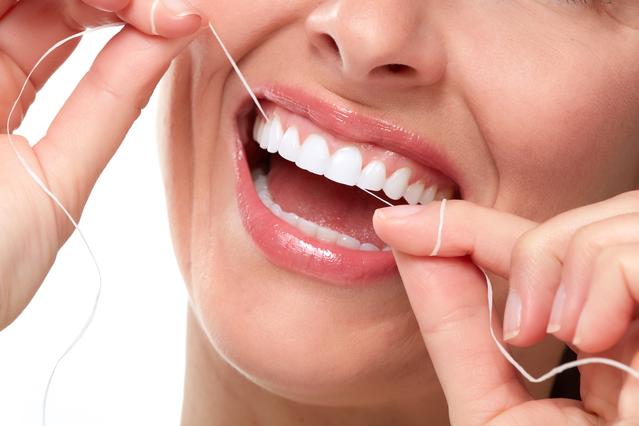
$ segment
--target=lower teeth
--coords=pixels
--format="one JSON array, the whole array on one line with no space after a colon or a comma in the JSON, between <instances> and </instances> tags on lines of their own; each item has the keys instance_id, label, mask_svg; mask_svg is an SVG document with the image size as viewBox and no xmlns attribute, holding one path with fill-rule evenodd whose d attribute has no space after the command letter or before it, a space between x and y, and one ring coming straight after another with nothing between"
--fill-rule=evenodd
<instances>
[{"instance_id":1,"label":"lower teeth","mask_svg":"<svg viewBox=\"0 0 639 426\"><path fill-rule=\"evenodd\" d=\"M380 248L373 244L369 243L362 243L353 237L343 234L331 229L317 224L309 220L300 217L294 213L286 212L282 209L280 205L274 202L268 188L266 176L260 169L252 171L254 185L259 198L266 207L276 216L299 230L304 234L325 243L332 243L349 249L363 251L380 251ZM390 247L386 246L381 250L389 251Z\"/></svg>"}]
</instances>

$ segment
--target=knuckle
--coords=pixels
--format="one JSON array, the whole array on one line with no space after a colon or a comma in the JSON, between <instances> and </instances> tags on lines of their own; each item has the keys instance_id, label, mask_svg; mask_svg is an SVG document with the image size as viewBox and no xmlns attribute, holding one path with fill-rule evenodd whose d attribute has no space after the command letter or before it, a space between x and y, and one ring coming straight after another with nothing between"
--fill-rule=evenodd
<instances>
[{"instance_id":1,"label":"knuckle","mask_svg":"<svg viewBox=\"0 0 639 426\"><path fill-rule=\"evenodd\" d=\"M122 102L126 100L122 94L117 88L117 87L110 82L112 78L105 75L103 71L98 67L94 67L86 76L88 83L99 92L110 97L117 102Z\"/></svg>"},{"instance_id":2,"label":"knuckle","mask_svg":"<svg viewBox=\"0 0 639 426\"><path fill-rule=\"evenodd\" d=\"M528 232L524 233L516 243L513 249L511 264L513 269L517 268L518 269L525 268L525 265L532 265L542 256L546 253L548 243L544 233L537 228Z\"/></svg>"},{"instance_id":3,"label":"knuckle","mask_svg":"<svg viewBox=\"0 0 639 426\"><path fill-rule=\"evenodd\" d=\"M602 251L603 247L598 237L599 233L598 232L599 228L598 224L590 224L592 225L587 225L577 230L574 234L568 251L576 253L581 257L586 257L591 258Z\"/></svg>"}]
</instances>

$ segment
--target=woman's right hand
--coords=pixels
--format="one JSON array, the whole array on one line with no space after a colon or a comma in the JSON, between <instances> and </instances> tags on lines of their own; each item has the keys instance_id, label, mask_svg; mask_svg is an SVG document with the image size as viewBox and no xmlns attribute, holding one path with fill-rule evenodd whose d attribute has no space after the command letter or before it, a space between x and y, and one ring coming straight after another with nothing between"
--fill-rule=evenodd
<instances>
[{"instance_id":1,"label":"woman's right hand","mask_svg":"<svg viewBox=\"0 0 639 426\"><path fill-rule=\"evenodd\" d=\"M10 145L5 125L10 109L29 71L44 52L57 41L86 28L112 22L123 22L129 24L107 44L53 121L45 137L32 147L24 138L13 136L15 147L32 169L77 220L98 177L119 146L172 60L190 41L204 21L187 9L175 12L160 3L156 9L155 26L150 21L152 0L59 0L43 2L39 0L0 0L0 330L10 324L23 310L32 298L52 265L58 251L74 230L63 213L27 174ZM52 54L33 75L10 124L11 129L17 127L37 91L69 56L77 43L72 42ZM152 28L163 37L150 35Z\"/></svg>"}]
</instances>

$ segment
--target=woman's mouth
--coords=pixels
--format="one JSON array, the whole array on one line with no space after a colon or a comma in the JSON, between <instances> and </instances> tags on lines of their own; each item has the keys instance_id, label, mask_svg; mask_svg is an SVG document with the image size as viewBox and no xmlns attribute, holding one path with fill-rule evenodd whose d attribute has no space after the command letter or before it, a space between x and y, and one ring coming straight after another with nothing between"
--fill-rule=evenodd
<instances>
[{"instance_id":1,"label":"woman's mouth","mask_svg":"<svg viewBox=\"0 0 639 426\"><path fill-rule=\"evenodd\" d=\"M269 118L268 122L253 110L242 112L238 119L238 199L243 222L253 240L270 261L281 267L335 284L364 284L378 281L396 273L394 260L388 248L376 235L371 225L374 210L385 205L361 189L366 189L392 204L426 204L435 200L455 197L458 192L456 184L436 169L392 150L394 139L405 141L406 136L403 131L390 132L377 122L362 117L308 97L297 91L278 87L257 91ZM354 127L346 130L343 126L350 118Z\"/></svg>"}]
</instances>

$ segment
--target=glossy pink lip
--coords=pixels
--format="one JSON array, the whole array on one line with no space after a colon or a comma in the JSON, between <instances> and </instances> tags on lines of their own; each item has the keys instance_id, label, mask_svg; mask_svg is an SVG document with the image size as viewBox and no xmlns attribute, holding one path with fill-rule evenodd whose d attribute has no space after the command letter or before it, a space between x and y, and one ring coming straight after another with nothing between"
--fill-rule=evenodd
<instances>
[{"instance_id":1,"label":"glossy pink lip","mask_svg":"<svg viewBox=\"0 0 639 426\"><path fill-rule=\"evenodd\" d=\"M331 244L324 244L306 236L294 227L272 214L259 199L254 187L242 141L239 137L236 144L236 162L238 202L241 218L245 228L255 243L273 264L335 285L361 285L375 282L396 272L395 260L390 252L369 252L350 250Z\"/></svg>"}]
</instances>

